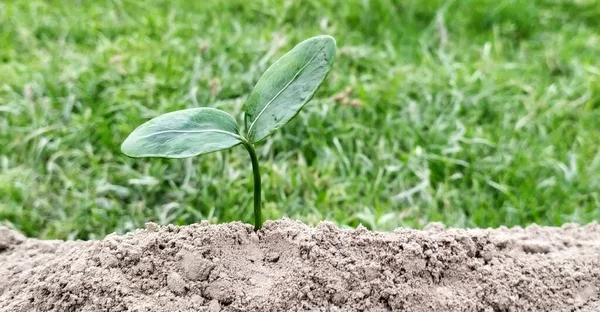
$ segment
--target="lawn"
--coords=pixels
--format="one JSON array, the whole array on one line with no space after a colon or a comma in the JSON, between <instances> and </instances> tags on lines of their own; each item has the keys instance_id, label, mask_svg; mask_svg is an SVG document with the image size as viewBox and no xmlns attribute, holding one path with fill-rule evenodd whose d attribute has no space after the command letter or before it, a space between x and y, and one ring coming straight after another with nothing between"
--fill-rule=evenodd
<instances>
[{"instance_id":1,"label":"lawn","mask_svg":"<svg viewBox=\"0 0 600 312\"><path fill-rule=\"evenodd\" d=\"M313 225L326 218L342 226L364 225L372 229L391 230L400 226L419 228L435 220L453 227L489 227L540 224L586 223L600 218L600 7L595 0L493 1L468 0L294 1L151 1L0 1L0 222L35 237L89 239L142 227L146 221L184 225L207 219L211 222L252 221L252 174L247 153L241 148L186 160L130 159L120 153L120 144L137 125L163 113L184 108L206 106L231 111L241 121L242 105L264 69L301 40L321 33L336 37L339 51L333 68L320 90L294 121L257 146L262 168L264 217L269 220L287 216Z\"/></svg>"}]
</instances>

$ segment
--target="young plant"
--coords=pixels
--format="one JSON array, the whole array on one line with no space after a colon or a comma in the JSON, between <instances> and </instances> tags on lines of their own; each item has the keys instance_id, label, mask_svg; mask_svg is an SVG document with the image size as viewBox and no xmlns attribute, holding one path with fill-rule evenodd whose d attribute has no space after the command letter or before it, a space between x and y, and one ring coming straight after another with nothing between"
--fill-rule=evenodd
<instances>
[{"instance_id":1,"label":"young plant","mask_svg":"<svg viewBox=\"0 0 600 312\"><path fill-rule=\"evenodd\" d=\"M176 158L185 158L228 149L240 144L244 146L249 153L253 169L254 189L254 203L255 229L258 230L262 225L261 208L261 178L259 165L254 145L288 122L297 115L303 106L310 101L330 70L336 51L336 41L330 36L323 35L307 39L296 46L267 69L255 86L244 106L244 130L242 131L233 117L224 111L208 107L186 109L164 114L148 121L135 129L122 144L121 149L125 155L136 158L145 157Z\"/></svg>"}]
</instances>

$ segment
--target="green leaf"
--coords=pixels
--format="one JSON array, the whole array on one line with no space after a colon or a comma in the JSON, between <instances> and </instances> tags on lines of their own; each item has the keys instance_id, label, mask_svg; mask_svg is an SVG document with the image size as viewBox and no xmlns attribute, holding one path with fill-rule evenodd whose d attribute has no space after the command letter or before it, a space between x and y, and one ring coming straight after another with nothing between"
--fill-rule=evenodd
<instances>
[{"instance_id":1,"label":"green leaf","mask_svg":"<svg viewBox=\"0 0 600 312\"><path fill-rule=\"evenodd\" d=\"M247 139L252 143L259 141L290 121L313 96L325 78L331 67L336 53L336 41L330 36L322 35L305 40L299 44L269 67L259 80L244 107Z\"/></svg>"},{"instance_id":2,"label":"green leaf","mask_svg":"<svg viewBox=\"0 0 600 312\"><path fill-rule=\"evenodd\" d=\"M234 118L221 110L210 108L192 108L168 113L152 119L136 128L122 144L121 149L124 154L131 157L148 157L185 158L230 148L243 142L239 134L239 128Z\"/></svg>"}]
</instances>

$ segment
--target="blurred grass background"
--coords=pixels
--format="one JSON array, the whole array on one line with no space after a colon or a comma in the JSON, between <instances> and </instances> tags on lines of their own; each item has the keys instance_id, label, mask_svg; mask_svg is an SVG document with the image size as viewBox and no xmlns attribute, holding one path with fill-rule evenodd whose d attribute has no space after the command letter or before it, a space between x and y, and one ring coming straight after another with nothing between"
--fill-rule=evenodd
<instances>
[{"instance_id":1,"label":"blurred grass background","mask_svg":"<svg viewBox=\"0 0 600 312\"><path fill-rule=\"evenodd\" d=\"M145 222L187 224L207 219L213 222L252 221L252 177L249 157L243 148L186 160L130 159L120 154L120 144L137 125L162 113L188 107L208 106L232 111L241 119L241 107L259 76L271 63L301 40L321 33L335 36L339 49L333 71L314 99L292 123L257 147L262 164L265 218L272 219L288 216L314 225L325 218L345 227L362 224L376 230L391 230L398 226L419 227L436 220L454 227L489 227L537 224L549 225L600 220L600 6L596 0L484 1L387 0L287 1L265 0L191 1L0 1L0 221L35 237L88 239L142 227Z\"/></svg>"}]
</instances>

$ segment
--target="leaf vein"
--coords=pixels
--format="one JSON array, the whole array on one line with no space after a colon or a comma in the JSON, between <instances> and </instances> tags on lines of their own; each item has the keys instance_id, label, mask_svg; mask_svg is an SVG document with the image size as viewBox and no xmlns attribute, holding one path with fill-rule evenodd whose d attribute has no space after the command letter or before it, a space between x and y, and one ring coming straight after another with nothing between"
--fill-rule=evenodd
<instances>
[{"instance_id":1,"label":"leaf vein","mask_svg":"<svg viewBox=\"0 0 600 312\"><path fill-rule=\"evenodd\" d=\"M238 135L230 132L217 129L204 129L200 130L168 130L156 132L154 132L145 136L142 136L137 139L145 139L150 137L167 133L202 133L213 132L230 135L231 136L241 141L241 137Z\"/></svg>"}]
</instances>

